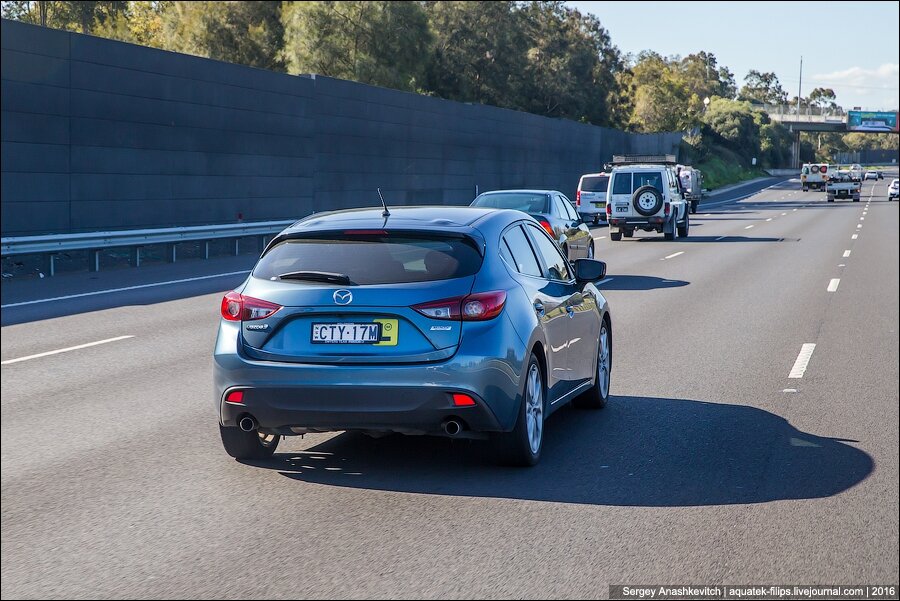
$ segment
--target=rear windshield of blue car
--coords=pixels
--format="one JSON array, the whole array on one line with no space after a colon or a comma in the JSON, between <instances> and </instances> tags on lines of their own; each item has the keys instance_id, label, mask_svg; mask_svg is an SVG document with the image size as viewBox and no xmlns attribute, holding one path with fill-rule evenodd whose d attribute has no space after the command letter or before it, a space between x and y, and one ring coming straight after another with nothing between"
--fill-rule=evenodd
<instances>
[{"instance_id":1,"label":"rear windshield of blue car","mask_svg":"<svg viewBox=\"0 0 900 601\"><path fill-rule=\"evenodd\" d=\"M512 192L508 193L497 193L483 194L477 197L471 206L500 209L513 209L528 213L539 214L544 214L549 213L549 195L542 193Z\"/></svg>"},{"instance_id":2,"label":"rear windshield of blue car","mask_svg":"<svg viewBox=\"0 0 900 601\"><path fill-rule=\"evenodd\" d=\"M253 271L253 277L278 280L281 275L297 272L321 272L345 275L349 280L348 285L367 285L424 282L451 279L474 275L481 268L482 258L474 241L468 238L431 235L352 233L341 233L321 236L286 240L275 246L260 259ZM304 283L306 280L284 279L288 281Z\"/></svg>"}]
</instances>

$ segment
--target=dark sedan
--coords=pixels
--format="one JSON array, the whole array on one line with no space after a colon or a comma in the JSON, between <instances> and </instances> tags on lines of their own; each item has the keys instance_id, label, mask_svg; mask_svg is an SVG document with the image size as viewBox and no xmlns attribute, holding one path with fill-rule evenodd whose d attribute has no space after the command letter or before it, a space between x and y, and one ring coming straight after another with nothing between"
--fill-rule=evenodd
<instances>
[{"instance_id":1,"label":"dark sedan","mask_svg":"<svg viewBox=\"0 0 900 601\"><path fill-rule=\"evenodd\" d=\"M520 210L534 217L559 245L571 261L580 258L595 258L594 244L591 232L567 197L560 192L552 190L524 190L500 190L482 193L470 205L474 207Z\"/></svg>"}]
</instances>

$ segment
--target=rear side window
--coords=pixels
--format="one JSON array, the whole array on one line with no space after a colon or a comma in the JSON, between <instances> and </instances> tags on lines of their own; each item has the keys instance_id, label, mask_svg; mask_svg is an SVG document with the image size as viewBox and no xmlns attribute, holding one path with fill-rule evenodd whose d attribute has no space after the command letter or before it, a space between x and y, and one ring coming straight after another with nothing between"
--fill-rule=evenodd
<instances>
[{"instance_id":1,"label":"rear side window","mask_svg":"<svg viewBox=\"0 0 900 601\"><path fill-rule=\"evenodd\" d=\"M315 237L287 240L277 245L262 257L253 270L253 276L262 279L278 279L282 275L294 272L321 272L345 275L349 280L348 285L368 285L424 282L464 277L474 275L481 267L482 259L475 242L469 239L427 235L361 234L334 234ZM306 280L286 279L285 281L304 283Z\"/></svg>"},{"instance_id":2,"label":"rear side window","mask_svg":"<svg viewBox=\"0 0 900 601\"><path fill-rule=\"evenodd\" d=\"M658 172L639 172L634 174L633 191L646 185L652 186L662 193L663 191L663 180L662 173Z\"/></svg>"},{"instance_id":3,"label":"rear side window","mask_svg":"<svg viewBox=\"0 0 900 601\"><path fill-rule=\"evenodd\" d=\"M528 213L549 213L549 195L541 193L533 193L516 192L512 193L503 193L485 194L478 196L473 202L471 206L500 209L510 209L522 211Z\"/></svg>"},{"instance_id":4,"label":"rear side window","mask_svg":"<svg viewBox=\"0 0 900 601\"><path fill-rule=\"evenodd\" d=\"M588 177L583 177L581 183L580 189L584 192L599 192L603 193L607 192L609 181L609 176L590 176Z\"/></svg>"},{"instance_id":5,"label":"rear side window","mask_svg":"<svg viewBox=\"0 0 900 601\"><path fill-rule=\"evenodd\" d=\"M531 246L520 226L516 226L507 231L503 237L502 242L505 246L508 253L512 260L511 265L520 273L531 276L542 277L541 269ZM502 257L506 255L501 251Z\"/></svg>"},{"instance_id":6,"label":"rear side window","mask_svg":"<svg viewBox=\"0 0 900 601\"><path fill-rule=\"evenodd\" d=\"M566 209L563 199L557 195L553 195L554 215L560 218L565 220L570 219Z\"/></svg>"},{"instance_id":7,"label":"rear side window","mask_svg":"<svg viewBox=\"0 0 900 601\"><path fill-rule=\"evenodd\" d=\"M570 279L568 263L561 253L556 244L549 238L545 232L536 227L529 225L532 236L536 243L538 252L543 259L549 272L544 276L549 279L567 281Z\"/></svg>"}]
</instances>

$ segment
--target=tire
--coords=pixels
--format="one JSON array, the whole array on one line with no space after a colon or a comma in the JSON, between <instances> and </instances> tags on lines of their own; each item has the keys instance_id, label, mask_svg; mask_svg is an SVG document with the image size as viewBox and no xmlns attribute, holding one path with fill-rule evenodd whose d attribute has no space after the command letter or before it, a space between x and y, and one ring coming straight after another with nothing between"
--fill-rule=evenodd
<instances>
[{"instance_id":1,"label":"tire","mask_svg":"<svg viewBox=\"0 0 900 601\"><path fill-rule=\"evenodd\" d=\"M628 238L632 238L634 234L634 230L632 229L627 229L629 230L624 230L623 233L624 237Z\"/></svg>"},{"instance_id":2,"label":"tire","mask_svg":"<svg viewBox=\"0 0 900 601\"><path fill-rule=\"evenodd\" d=\"M632 203L636 211L643 216L650 216L657 213L663 205L663 196L654 186L646 185L636 189L632 196Z\"/></svg>"},{"instance_id":3,"label":"tire","mask_svg":"<svg viewBox=\"0 0 900 601\"><path fill-rule=\"evenodd\" d=\"M692 214L696 214L698 209L699 201L700 200L692 200L691 203L691 207L690 211Z\"/></svg>"},{"instance_id":4,"label":"tire","mask_svg":"<svg viewBox=\"0 0 900 601\"><path fill-rule=\"evenodd\" d=\"M832 197L828 197L827 200L827 202L834 202L834 198Z\"/></svg>"},{"instance_id":5,"label":"tire","mask_svg":"<svg viewBox=\"0 0 900 601\"><path fill-rule=\"evenodd\" d=\"M586 258L590 259L594 259L595 253L594 247L594 243L592 240L589 244L587 252Z\"/></svg>"},{"instance_id":6,"label":"tire","mask_svg":"<svg viewBox=\"0 0 900 601\"><path fill-rule=\"evenodd\" d=\"M591 388L574 399L573 403L576 408L583 409L602 409L608 402L611 377L612 355L612 345L608 322L604 319L601 324L601 329L598 344L598 351L596 381Z\"/></svg>"},{"instance_id":7,"label":"tire","mask_svg":"<svg viewBox=\"0 0 900 601\"><path fill-rule=\"evenodd\" d=\"M853 202L858 202L861 200L858 198L853 198Z\"/></svg>"},{"instance_id":8,"label":"tire","mask_svg":"<svg viewBox=\"0 0 900 601\"><path fill-rule=\"evenodd\" d=\"M599 215L595 215L593 218L593 225L599 225L600 220Z\"/></svg>"},{"instance_id":9,"label":"tire","mask_svg":"<svg viewBox=\"0 0 900 601\"><path fill-rule=\"evenodd\" d=\"M280 440L280 435L262 435L257 431L245 432L237 427L225 427L219 424L220 434L225 451L232 457L238 460L262 460L270 458L274 453Z\"/></svg>"},{"instance_id":10,"label":"tire","mask_svg":"<svg viewBox=\"0 0 900 601\"><path fill-rule=\"evenodd\" d=\"M538 463L541 454L546 406L546 388L540 366L534 353L532 353L527 364L525 391L519 409L515 426L511 432L499 434L496 440L497 446L498 458L502 464L525 467L532 466Z\"/></svg>"},{"instance_id":11,"label":"tire","mask_svg":"<svg viewBox=\"0 0 900 601\"><path fill-rule=\"evenodd\" d=\"M808 187L803 187L802 190L804 192L808 192Z\"/></svg>"},{"instance_id":12,"label":"tire","mask_svg":"<svg viewBox=\"0 0 900 601\"><path fill-rule=\"evenodd\" d=\"M610 240L613 241L620 241L622 238L622 233L620 232L612 232L608 235L610 235Z\"/></svg>"},{"instance_id":13,"label":"tire","mask_svg":"<svg viewBox=\"0 0 900 601\"><path fill-rule=\"evenodd\" d=\"M690 225L689 211L685 211L685 215L684 222L683 226L677 226L678 237L683 238L688 237Z\"/></svg>"}]
</instances>

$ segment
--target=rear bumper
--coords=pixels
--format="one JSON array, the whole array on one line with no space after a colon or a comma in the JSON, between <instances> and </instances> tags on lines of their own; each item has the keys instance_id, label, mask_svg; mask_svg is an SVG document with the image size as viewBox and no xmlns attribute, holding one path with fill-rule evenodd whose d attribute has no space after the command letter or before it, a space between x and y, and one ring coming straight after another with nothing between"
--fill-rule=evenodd
<instances>
[{"instance_id":1,"label":"rear bumper","mask_svg":"<svg viewBox=\"0 0 900 601\"><path fill-rule=\"evenodd\" d=\"M649 217L610 217L609 222L610 226L627 227L662 227L667 220L667 218L662 216L653 216Z\"/></svg>"},{"instance_id":2,"label":"rear bumper","mask_svg":"<svg viewBox=\"0 0 900 601\"><path fill-rule=\"evenodd\" d=\"M303 387L235 387L226 391L221 402L220 421L224 426L236 426L241 417L251 415L258 421L260 428L285 434L342 430L356 430L418 434L441 434L444 421L452 418L462 422L464 432L489 432L503 430L484 400L466 391L477 401L475 406L457 407L452 404L451 389L427 387L411 387L307 386ZM223 400L234 390L243 390L242 404L233 404Z\"/></svg>"}]
</instances>

